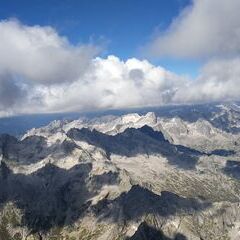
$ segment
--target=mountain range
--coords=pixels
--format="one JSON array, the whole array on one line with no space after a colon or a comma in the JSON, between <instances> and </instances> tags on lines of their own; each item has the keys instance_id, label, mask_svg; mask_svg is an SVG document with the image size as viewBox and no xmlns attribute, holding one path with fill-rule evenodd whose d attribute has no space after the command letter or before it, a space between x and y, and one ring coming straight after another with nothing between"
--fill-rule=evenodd
<instances>
[{"instance_id":1,"label":"mountain range","mask_svg":"<svg viewBox=\"0 0 240 240\"><path fill-rule=\"evenodd\" d=\"M44 126L29 129L23 135L20 130L14 137L6 133L0 135L0 239L27 240L51 240L55 239L74 240L137 240L204 240L240 240L240 147L240 105L236 103L222 104L218 103L192 106L172 106L160 108L143 109L130 113L113 112L99 116L85 116L55 120Z\"/></svg>"}]
</instances>

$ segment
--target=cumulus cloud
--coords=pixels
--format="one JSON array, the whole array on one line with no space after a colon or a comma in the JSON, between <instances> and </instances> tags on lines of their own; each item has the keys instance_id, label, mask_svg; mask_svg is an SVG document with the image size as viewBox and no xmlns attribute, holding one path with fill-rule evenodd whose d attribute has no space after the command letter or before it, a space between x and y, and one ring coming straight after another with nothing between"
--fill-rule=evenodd
<instances>
[{"instance_id":1,"label":"cumulus cloud","mask_svg":"<svg viewBox=\"0 0 240 240\"><path fill-rule=\"evenodd\" d=\"M31 26L26 26L16 21L2 21L0 27L0 116L34 113L64 112L103 109L113 109L135 107L158 106L166 104L194 103L198 102L222 100L239 100L240 82L240 58L236 57L228 60L212 60L204 66L199 77L193 80L175 74L159 66L155 66L148 61L132 58L124 61L113 55L105 58L95 57L98 47L86 45L72 46L66 38L59 36L55 30L49 27Z\"/></svg>"},{"instance_id":2,"label":"cumulus cloud","mask_svg":"<svg viewBox=\"0 0 240 240\"><path fill-rule=\"evenodd\" d=\"M7 21L0 21L0 109L0 114L11 114L13 108L19 108L23 103L28 104L36 103L36 100L43 101L39 97L42 93L38 90L40 85L48 86L73 82L83 75L89 66L93 57L99 51L98 47L91 45L81 45L75 46L71 45L65 37L59 36L57 32L51 27L32 26L27 26L22 24L16 20L9 20Z\"/></svg>"},{"instance_id":3,"label":"cumulus cloud","mask_svg":"<svg viewBox=\"0 0 240 240\"><path fill-rule=\"evenodd\" d=\"M84 72L95 53L96 55L97 48L89 45L74 46L69 43L66 38L59 36L55 30L51 27L29 26L23 25L15 20L10 21L0 21L0 50L1 54L0 61L0 72L6 71L13 73L33 82L33 83L50 84L73 81L75 80Z\"/></svg>"},{"instance_id":4,"label":"cumulus cloud","mask_svg":"<svg viewBox=\"0 0 240 240\"><path fill-rule=\"evenodd\" d=\"M165 104L177 89L185 83L185 79L160 67L155 66L146 61L141 61L135 58L130 59L125 62L114 56L110 56L104 59L94 56L99 48L95 46L83 45L75 46L71 45L66 38L59 36L57 32L51 27L34 26L26 26L15 20L0 22L0 109L1 116L12 114L19 114L43 112L59 112L130 107L143 106Z\"/></svg>"},{"instance_id":5,"label":"cumulus cloud","mask_svg":"<svg viewBox=\"0 0 240 240\"><path fill-rule=\"evenodd\" d=\"M48 110L53 111L71 111L116 108L120 108L158 105L165 104L167 100L167 96L171 93L175 92L177 88L185 84L186 80L160 67L157 67L151 64L147 61L141 61L134 58L130 59L125 62L114 56L108 56L106 59L100 58L93 59L89 70L78 80L68 85L50 86L43 90L45 103Z\"/></svg>"},{"instance_id":6,"label":"cumulus cloud","mask_svg":"<svg viewBox=\"0 0 240 240\"><path fill-rule=\"evenodd\" d=\"M165 57L199 59L206 61L202 68L198 77L191 81L187 81L172 94L168 97L170 103L198 103L214 101L223 101L240 100L239 94L240 90L240 17L239 13L240 5L240 0L193 0L191 5L184 9L179 16L175 19L167 30L158 34L146 48L147 52L156 57Z\"/></svg>"},{"instance_id":7,"label":"cumulus cloud","mask_svg":"<svg viewBox=\"0 0 240 240\"><path fill-rule=\"evenodd\" d=\"M25 91L22 87L18 86L17 82L11 74L10 74L5 73L0 75L0 111L2 111L5 109L10 108L15 105L18 101L20 99L24 96L25 92Z\"/></svg>"},{"instance_id":8,"label":"cumulus cloud","mask_svg":"<svg viewBox=\"0 0 240 240\"><path fill-rule=\"evenodd\" d=\"M194 81L190 81L187 85L177 91L172 100L173 102L190 103L196 103L216 101L229 101L240 100L240 95L239 97L240 89L240 58L238 57L232 59L223 59L213 60L205 64L201 71L201 73L198 78Z\"/></svg>"},{"instance_id":9,"label":"cumulus cloud","mask_svg":"<svg viewBox=\"0 0 240 240\"><path fill-rule=\"evenodd\" d=\"M174 20L169 28L155 37L151 43L147 47L147 52L154 56L160 57L165 56L179 58L200 58L204 59L214 57L238 56L240 52L240 16L239 12L240 6L240 0L193 0L192 5L183 10L180 15Z\"/></svg>"},{"instance_id":10,"label":"cumulus cloud","mask_svg":"<svg viewBox=\"0 0 240 240\"><path fill-rule=\"evenodd\" d=\"M38 107L44 111L54 112L65 111L74 111L104 109L115 109L133 107L160 106L167 104L186 104L201 103L215 101L229 101L240 100L239 96L240 88L240 58L217 60L213 60L204 65L199 76L193 80L179 76L159 66L155 66L145 60L143 61L133 58L126 61L121 61L117 56L109 56L106 58L97 58L93 59L91 65L85 75L70 84L58 85L45 87L37 90L43 94L41 98L44 104Z\"/></svg>"}]
</instances>

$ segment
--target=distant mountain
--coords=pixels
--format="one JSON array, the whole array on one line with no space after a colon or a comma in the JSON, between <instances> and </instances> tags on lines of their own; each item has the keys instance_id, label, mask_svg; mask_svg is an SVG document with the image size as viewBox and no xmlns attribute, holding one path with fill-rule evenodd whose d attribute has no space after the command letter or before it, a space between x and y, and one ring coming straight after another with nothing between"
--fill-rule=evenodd
<instances>
[{"instance_id":1,"label":"distant mountain","mask_svg":"<svg viewBox=\"0 0 240 240\"><path fill-rule=\"evenodd\" d=\"M211 104L187 105L172 106L152 107L136 109L131 109L113 110L93 112L71 113L45 114L27 115L11 117L0 118L0 133L7 133L12 135L19 136L23 134L28 130L34 128L38 128L46 125L55 120L77 120L80 118L84 119L87 118L88 120L96 118L103 117L103 122L107 117L105 116L119 116L133 112L137 113L141 115L150 112L155 112L157 117L166 118L179 118L185 121L191 122L195 122L200 119L204 119L210 122L214 126L228 132L235 133L240 133L239 113L240 115L240 103L219 103Z\"/></svg>"},{"instance_id":2,"label":"distant mountain","mask_svg":"<svg viewBox=\"0 0 240 240\"><path fill-rule=\"evenodd\" d=\"M240 238L239 232L240 212L240 175L238 174L240 163L239 133L240 113L238 105L174 106L150 112L142 111L120 115L113 113L109 115L77 117L73 119L62 117L38 128L32 128L20 137L4 134L0 135L0 239L13 240L91 239L95 240L134 239L165 239L170 240L179 239L208 240L229 239L234 240Z\"/></svg>"}]
</instances>

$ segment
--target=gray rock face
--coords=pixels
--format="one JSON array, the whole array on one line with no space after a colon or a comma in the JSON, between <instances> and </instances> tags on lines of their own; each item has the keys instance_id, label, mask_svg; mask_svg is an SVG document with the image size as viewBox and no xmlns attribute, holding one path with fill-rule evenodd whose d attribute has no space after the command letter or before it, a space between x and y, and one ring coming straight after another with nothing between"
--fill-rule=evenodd
<instances>
[{"instance_id":1,"label":"gray rock face","mask_svg":"<svg viewBox=\"0 0 240 240\"><path fill-rule=\"evenodd\" d=\"M101 240L116 239L161 239L174 240L229 239L236 240L240 238L239 231L240 223L239 200L240 194L239 175L240 163L238 142L239 136L237 132L231 132L218 127L206 118L189 121L178 116L168 117L149 113L144 115L132 114L121 116L110 116L92 119L81 119L73 121L55 121L46 127L29 130L21 140L4 134L0 136L0 239L31 239L97 239Z\"/></svg>"}]
</instances>

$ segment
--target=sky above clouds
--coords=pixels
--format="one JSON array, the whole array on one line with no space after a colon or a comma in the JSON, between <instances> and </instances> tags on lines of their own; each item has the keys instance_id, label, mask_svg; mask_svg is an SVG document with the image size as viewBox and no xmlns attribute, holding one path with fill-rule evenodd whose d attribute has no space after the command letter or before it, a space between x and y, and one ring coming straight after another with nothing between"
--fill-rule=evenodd
<instances>
[{"instance_id":1,"label":"sky above clouds","mask_svg":"<svg viewBox=\"0 0 240 240\"><path fill-rule=\"evenodd\" d=\"M216 101L226 101L239 100L240 84L240 16L238 12L240 5L240 0L206 0L134 1L113 1L107 0L101 1L101 5L95 1L84 1L64 0L54 8L55 0L45 1L31 1L23 0L21 7L17 1L1 1L0 6L0 116L36 113L87 111L102 109L113 109L134 107L157 106L168 104L186 104ZM198 68L194 75L192 74L193 68Z\"/></svg>"}]
</instances>

